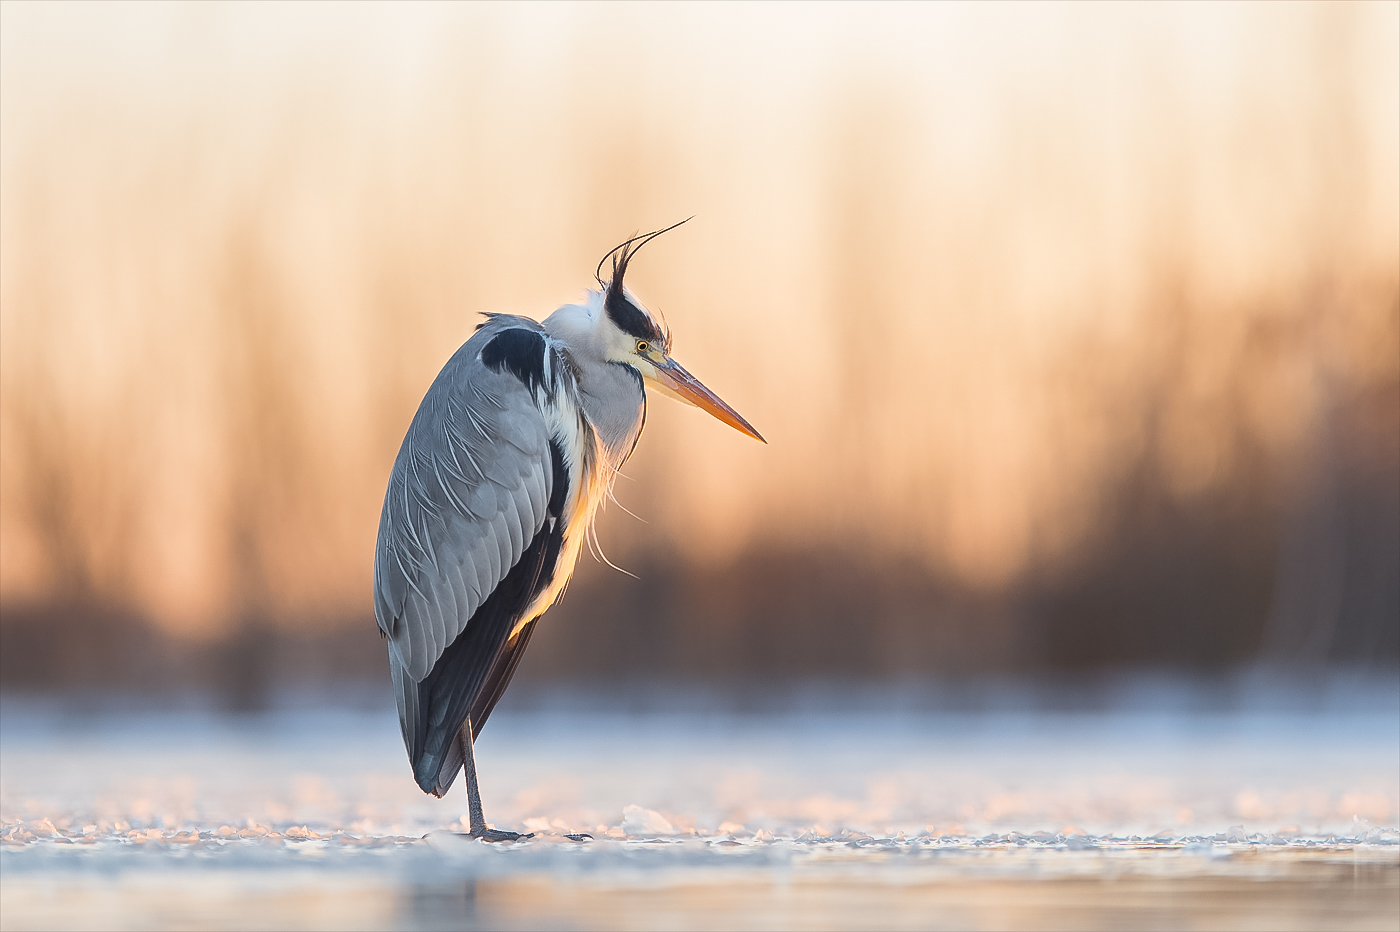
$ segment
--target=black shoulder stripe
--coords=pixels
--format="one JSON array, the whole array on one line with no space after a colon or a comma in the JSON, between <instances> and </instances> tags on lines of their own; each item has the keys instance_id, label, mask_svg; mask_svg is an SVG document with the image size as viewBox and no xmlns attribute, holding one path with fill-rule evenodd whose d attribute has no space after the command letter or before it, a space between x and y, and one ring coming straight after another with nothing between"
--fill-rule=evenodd
<instances>
[{"instance_id":1,"label":"black shoulder stripe","mask_svg":"<svg viewBox=\"0 0 1400 932\"><path fill-rule=\"evenodd\" d=\"M660 343L664 341L664 335L658 328L648 315L627 298L621 287L609 286L605 300L605 310L614 323L625 332L639 339Z\"/></svg>"},{"instance_id":2,"label":"black shoulder stripe","mask_svg":"<svg viewBox=\"0 0 1400 932\"><path fill-rule=\"evenodd\" d=\"M549 442L551 456L553 479L553 485L550 500L548 504L548 513L557 519L561 517L567 497L569 484L569 474L565 464L562 448L556 439L552 438Z\"/></svg>"},{"instance_id":3,"label":"black shoulder stripe","mask_svg":"<svg viewBox=\"0 0 1400 932\"><path fill-rule=\"evenodd\" d=\"M489 341L481 352L481 359L484 364L498 372L507 369L532 391L545 383L544 366L545 341L542 333L522 328L511 328L502 331Z\"/></svg>"}]
</instances>

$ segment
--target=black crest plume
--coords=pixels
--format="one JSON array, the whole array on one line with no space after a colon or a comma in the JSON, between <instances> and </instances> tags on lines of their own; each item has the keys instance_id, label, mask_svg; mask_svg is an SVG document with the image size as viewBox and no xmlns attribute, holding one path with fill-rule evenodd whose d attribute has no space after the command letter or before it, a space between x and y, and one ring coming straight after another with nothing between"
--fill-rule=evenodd
<instances>
[{"instance_id":1,"label":"black crest plume","mask_svg":"<svg viewBox=\"0 0 1400 932\"><path fill-rule=\"evenodd\" d=\"M631 260L641 248L655 238L689 221L691 217L662 229L644 234L636 234L613 249L601 259L595 271L595 278L605 291L605 308L607 313L620 328L638 338L668 344L668 335L660 330L650 316L626 297L623 286L625 275ZM601 276L603 267L611 258L611 277L606 282Z\"/></svg>"}]
</instances>

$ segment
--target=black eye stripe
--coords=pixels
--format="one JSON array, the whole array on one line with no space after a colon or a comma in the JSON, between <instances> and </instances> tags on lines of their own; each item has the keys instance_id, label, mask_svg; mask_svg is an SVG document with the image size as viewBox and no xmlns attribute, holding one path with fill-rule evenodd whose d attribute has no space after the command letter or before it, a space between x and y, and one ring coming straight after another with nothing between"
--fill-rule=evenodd
<instances>
[{"instance_id":1,"label":"black eye stripe","mask_svg":"<svg viewBox=\"0 0 1400 932\"><path fill-rule=\"evenodd\" d=\"M609 287L605 301L605 309L609 317L620 329L638 339L650 342L662 342L664 336L649 316L632 302L620 288Z\"/></svg>"}]
</instances>

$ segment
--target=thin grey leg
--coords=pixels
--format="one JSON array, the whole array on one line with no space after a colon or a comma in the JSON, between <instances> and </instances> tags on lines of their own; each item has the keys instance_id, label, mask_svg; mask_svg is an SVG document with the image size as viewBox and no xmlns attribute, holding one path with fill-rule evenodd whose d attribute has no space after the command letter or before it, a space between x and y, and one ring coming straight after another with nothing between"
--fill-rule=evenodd
<instances>
[{"instance_id":1,"label":"thin grey leg","mask_svg":"<svg viewBox=\"0 0 1400 932\"><path fill-rule=\"evenodd\" d=\"M487 832L480 796L474 759L471 721L469 717L463 724L459 736L463 753L465 777L469 808L470 835L474 837L483 837Z\"/></svg>"},{"instance_id":2,"label":"thin grey leg","mask_svg":"<svg viewBox=\"0 0 1400 932\"><path fill-rule=\"evenodd\" d=\"M490 829L486 827L478 785L474 756L471 721L469 717L464 723L458 736L462 746L466 786L469 806L470 836L494 842L515 840L532 837L533 833L523 835L519 833L501 830Z\"/></svg>"}]
</instances>

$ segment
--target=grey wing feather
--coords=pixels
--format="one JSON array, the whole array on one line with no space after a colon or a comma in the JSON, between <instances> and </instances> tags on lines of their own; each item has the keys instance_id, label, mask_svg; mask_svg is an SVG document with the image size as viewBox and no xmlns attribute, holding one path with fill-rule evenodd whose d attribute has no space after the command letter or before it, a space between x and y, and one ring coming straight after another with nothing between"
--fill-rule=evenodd
<instances>
[{"instance_id":1,"label":"grey wing feather","mask_svg":"<svg viewBox=\"0 0 1400 932\"><path fill-rule=\"evenodd\" d=\"M375 566L375 606L377 623L389 640L402 716L415 717L408 691L423 679L514 564L543 525L553 481L549 429L525 385L509 373L495 371L480 361L480 348L503 328L538 325L516 317L489 322L456 353L433 383L411 425L392 472L381 519Z\"/></svg>"}]
</instances>

